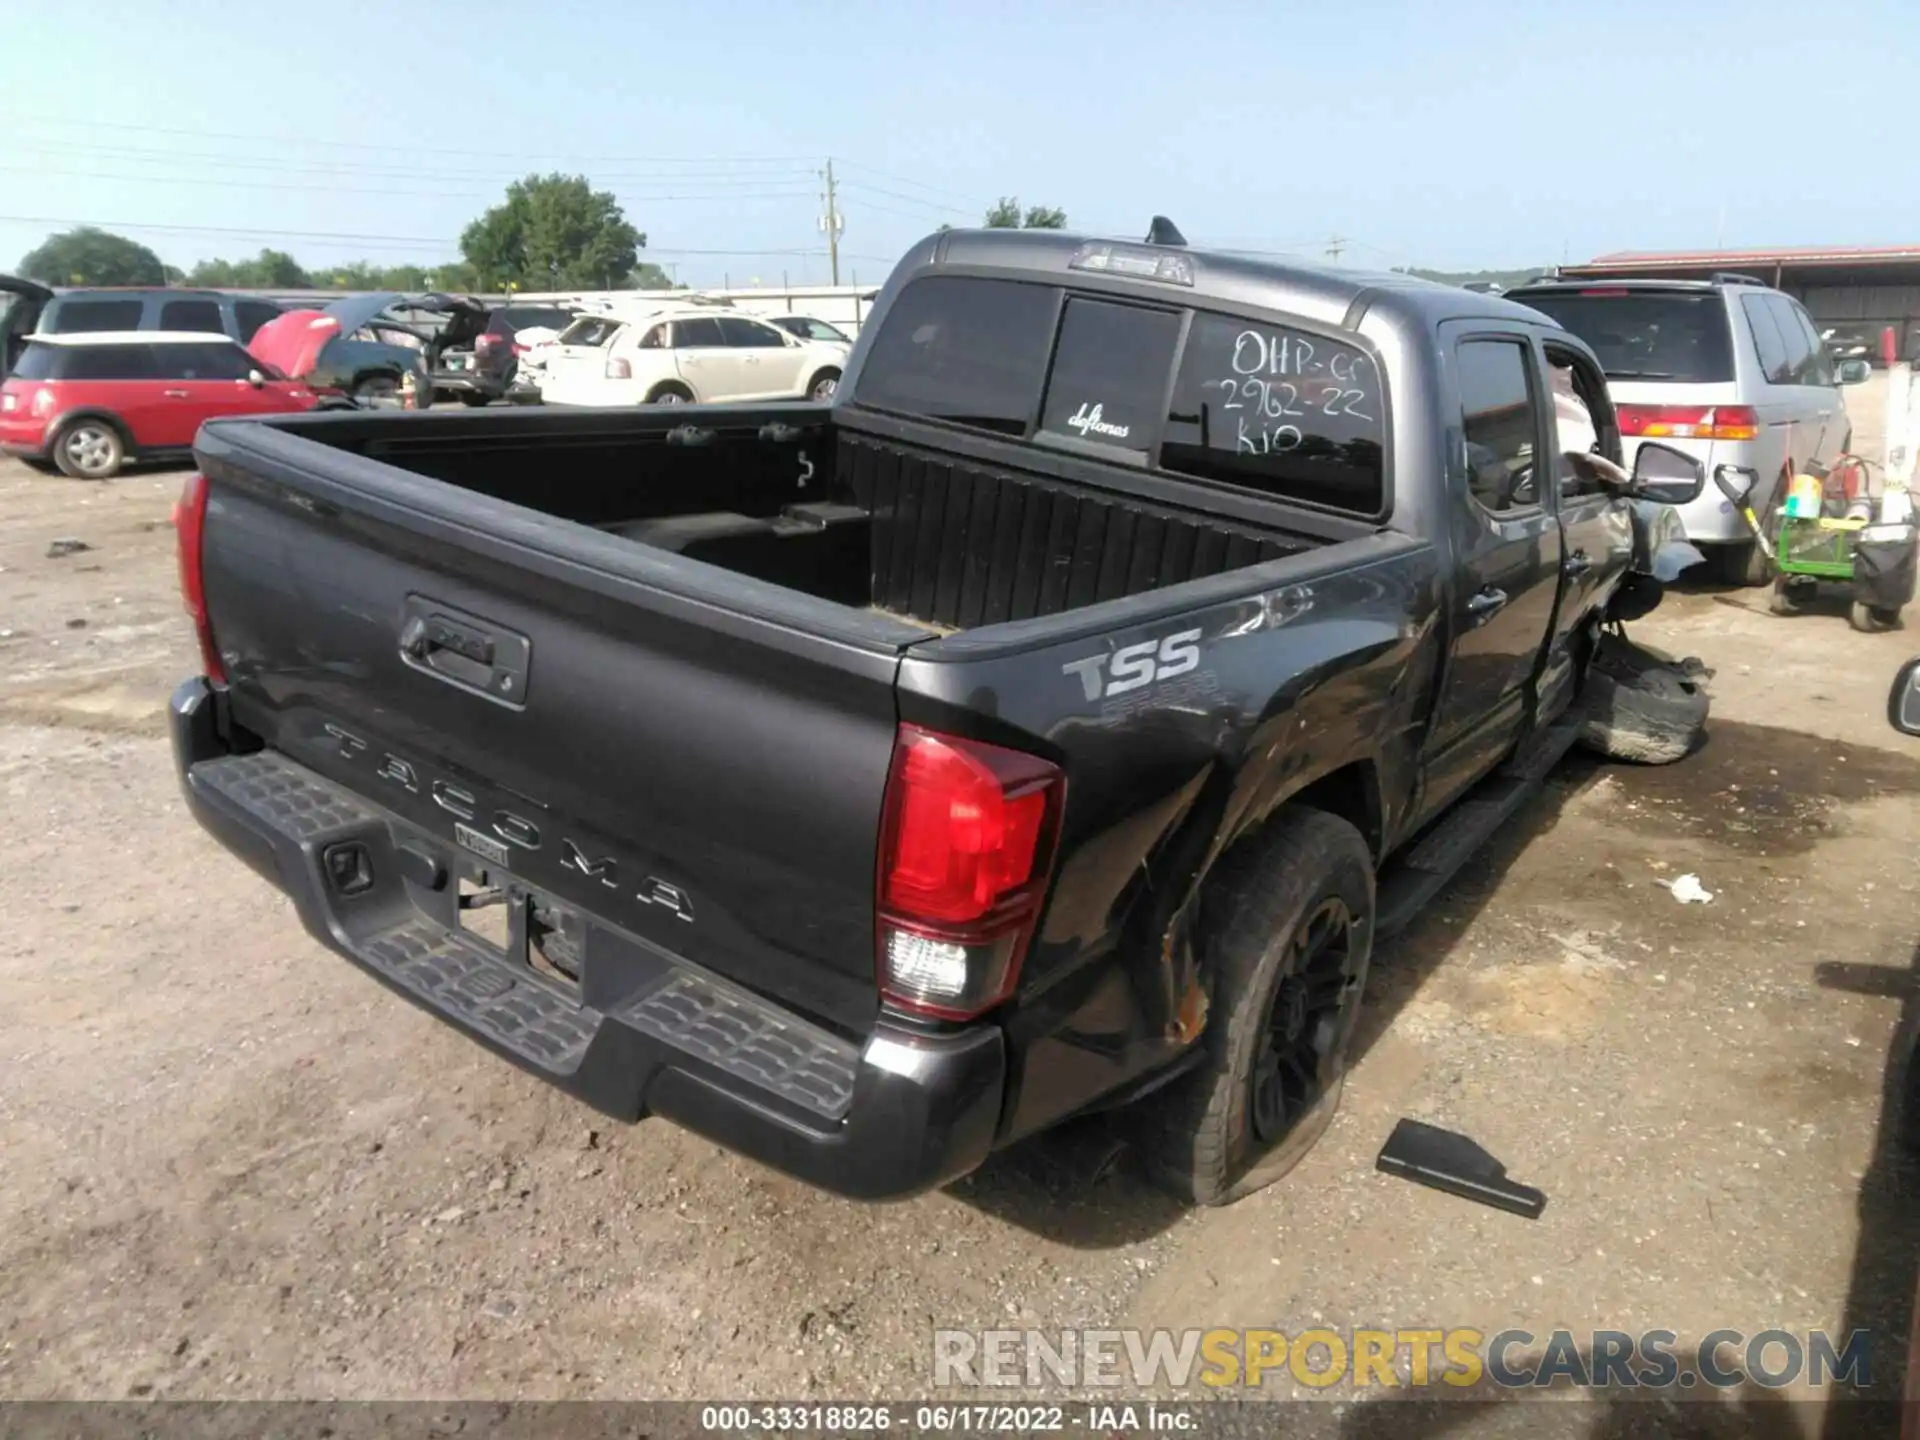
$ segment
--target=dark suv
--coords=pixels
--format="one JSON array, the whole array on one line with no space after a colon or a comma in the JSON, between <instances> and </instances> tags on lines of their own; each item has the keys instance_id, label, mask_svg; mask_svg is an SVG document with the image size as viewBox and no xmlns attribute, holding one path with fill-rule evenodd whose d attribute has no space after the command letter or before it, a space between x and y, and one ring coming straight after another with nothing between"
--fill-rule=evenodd
<instances>
[{"instance_id":1,"label":"dark suv","mask_svg":"<svg viewBox=\"0 0 1920 1440\"><path fill-rule=\"evenodd\" d=\"M28 337L35 335L147 331L214 333L246 345L263 325L282 314L285 307L267 300L206 290L167 288L91 288L53 289L27 279L0 274L0 300L10 294L13 302L0 312L0 378L9 373Z\"/></svg>"},{"instance_id":2,"label":"dark suv","mask_svg":"<svg viewBox=\"0 0 1920 1440\"><path fill-rule=\"evenodd\" d=\"M443 352L433 380L436 390L449 390L468 405L484 405L511 392L518 370L518 357L528 348L517 339L521 331L540 328L556 335L576 318L573 310L553 305L507 305L493 309L483 330L474 338L470 352L451 347Z\"/></svg>"}]
</instances>

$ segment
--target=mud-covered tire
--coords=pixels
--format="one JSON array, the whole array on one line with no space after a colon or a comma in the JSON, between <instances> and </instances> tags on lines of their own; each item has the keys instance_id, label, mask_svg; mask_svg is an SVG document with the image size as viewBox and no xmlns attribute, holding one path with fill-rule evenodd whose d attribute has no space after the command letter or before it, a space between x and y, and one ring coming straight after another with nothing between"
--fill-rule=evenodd
<instances>
[{"instance_id":1,"label":"mud-covered tire","mask_svg":"<svg viewBox=\"0 0 1920 1440\"><path fill-rule=\"evenodd\" d=\"M1603 636L1590 665L1582 700L1585 716L1579 739L1584 746L1610 758L1642 764L1666 764L1683 758L1694 748L1704 730L1710 703L1704 687L1695 679L1644 650L1614 635Z\"/></svg>"},{"instance_id":2,"label":"mud-covered tire","mask_svg":"<svg viewBox=\"0 0 1920 1440\"><path fill-rule=\"evenodd\" d=\"M1850 604L1849 621L1853 629L1865 633L1878 633L1900 628L1902 621L1902 610L1870 606L1856 600Z\"/></svg>"},{"instance_id":3,"label":"mud-covered tire","mask_svg":"<svg viewBox=\"0 0 1920 1440\"><path fill-rule=\"evenodd\" d=\"M1225 1205L1275 1182L1291 1170L1327 1129L1339 1105L1353 1028L1361 1004L1373 935L1375 891L1372 857L1360 833L1344 819L1305 807L1285 807L1210 880L1202 901L1203 966L1210 997L1199 1066L1141 1103L1136 1114L1146 1168L1157 1182L1189 1203ZM1311 1058L1313 1075L1277 1058L1293 1043L1302 1067Z\"/></svg>"}]
</instances>

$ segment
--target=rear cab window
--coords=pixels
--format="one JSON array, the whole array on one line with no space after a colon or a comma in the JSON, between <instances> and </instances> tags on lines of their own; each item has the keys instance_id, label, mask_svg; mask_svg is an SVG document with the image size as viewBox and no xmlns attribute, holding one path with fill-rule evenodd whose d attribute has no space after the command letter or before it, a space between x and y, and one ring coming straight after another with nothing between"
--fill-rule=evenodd
<instances>
[{"instance_id":1,"label":"rear cab window","mask_svg":"<svg viewBox=\"0 0 1920 1440\"><path fill-rule=\"evenodd\" d=\"M1726 383L1735 379L1734 355L1725 298L1719 291L1658 290L1599 285L1591 288L1511 297L1551 317L1591 347L1609 379L1696 383Z\"/></svg>"},{"instance_id":2,"label":"rear cab window","mask_svg":"<svg viewBox=\"0 0 1920 1440\"><path fill-rule=\"evenodd\" d=\"M1374 361L1354 340L1167 303L1074 293L1043 283L937 276L917 280L898 297L879 331L857 385L855 404L1069 448L1087 448L1128 463L1271 498L1372 517L1386 510L1384 388Z\"/></svg>"}]
</instances>

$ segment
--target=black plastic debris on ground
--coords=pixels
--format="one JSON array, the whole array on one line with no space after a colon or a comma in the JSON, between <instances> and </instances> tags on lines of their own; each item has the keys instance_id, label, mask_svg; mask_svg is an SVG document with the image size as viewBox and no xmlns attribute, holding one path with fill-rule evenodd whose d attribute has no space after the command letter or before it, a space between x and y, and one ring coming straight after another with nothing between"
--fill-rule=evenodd
<instances>
[{"instance_id":1,"label":"black plastic debris on ground","mask_svg":"<svg viewBox=\"0 0 1920 1440\"><path fill-rule=\"evenodd\" d=\"M1505 1166L1469 1137L1402 1117L1376 1159L1378 1170L1428 1187L1535 1220L1542 1214L1547 1198L1541 1190L1506 1179Z\"/></svg>"}]
</instances>

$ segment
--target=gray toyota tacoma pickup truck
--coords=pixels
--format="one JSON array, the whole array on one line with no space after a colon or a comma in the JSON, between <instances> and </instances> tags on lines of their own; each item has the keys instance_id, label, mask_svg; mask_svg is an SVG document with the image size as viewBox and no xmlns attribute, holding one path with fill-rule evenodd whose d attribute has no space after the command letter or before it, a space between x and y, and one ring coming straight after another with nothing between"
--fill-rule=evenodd
<instances>
[{"instance_id":1,"label":"gray toyota tacoma pickup truck","mask_svg":"<svg viewBox=\"0 0 1920 1440\"><path fill-rule=\"evenodd\" d=\"M1582 342L1528 308L1402 276L1323 272L1192 249L1160 221L1147 244L1030 232L942 232L913 247L883 290L832 404L323 415L209 423L178 513L183 587L204 662L170 704L178 773L198 822L290 897L313 937L495 1051L617 1117L664 1116L814 1184L861 1198L901 1197L964 1175L997 1148L1092 1109L1129 1105L1153 1171L1194 1201L1220 1203L1284 1172L1332 1116L1371 954L1530 793L1587 721L1608 612L1648 604L1633 575L1635 501L1683 502L1700 489L1698 463L1649 443L1631 481L1578 460L1621 453L1603 376ZM1553 366L1569 366L1599 439L1571 459L1555 443Z\"/></svg>"}]
</instances>

